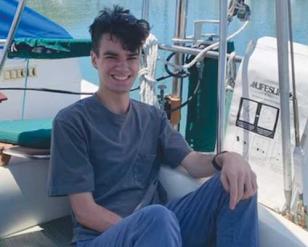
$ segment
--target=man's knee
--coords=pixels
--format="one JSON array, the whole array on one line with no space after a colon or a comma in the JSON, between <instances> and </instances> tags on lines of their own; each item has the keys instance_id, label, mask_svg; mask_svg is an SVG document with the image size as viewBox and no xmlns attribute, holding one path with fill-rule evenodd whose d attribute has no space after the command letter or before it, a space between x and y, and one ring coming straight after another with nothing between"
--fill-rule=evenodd
<instances>
[{"instance_id":1,"label":"man's knee","mask_svg":"<svg viewBox=\"0 0 308 247\"><path fill-rule=\"evenodd\" d=\"M216 194L217 195L220 193L227 194L224 188L220 178L221 177L221 173L219 172L215 174L202 185L200 189L204 192L207 193L210 191Z\"/></svg>"},{"instance_id":2,"label":"man's knee","mask_svg":"<svg viewBox=\"0 0 308 247\"><path fill-rule=\"evenodd\" d=\"M230 204L229 203L230 197L230 192L226 191L221 181L221 176L220 172L219 172L212 177L210 182L211 184L211 190L215 191L215 194L218 195L222 195L223 198L227 198L226 203ZM248 198L239 200L239 204L244 203L244 204L248 204L252 206L257 204L257 193L252 196Z\"/></svg>"},{"instance_id":3,"label":"man's knee","mask_svg":"<svg viewBox=\"0 0 308 247\"><path fill-rule=\"evenodd\" d=\"M138 228L135 229L140 241L145 239L155 239L154 243L160 246L181 246L181 232L179 224L177 219L174 213L165 207L160 205L152 205L146 207L142 209L137 212L139 215L137 223Z\"/></svg>"},{"instance_id":4,"label":"man's knee","mask_svg":"<svg viewBox=\"0 0 308 247\"><path fill-rule=\"evenodd\" d=\"M145 220L160 227L166 227L171 226L174 228L179 228L178 223L178 221L175 215L172 211L165 207L161 205L151 205L142 209L142 216L143 214L142 220Z\"/></svg>"},{"instance_id":5,"label":"man's knee","mask_svg":"<svg viewBox=\"0 0 308 247\"><path fill-rule=\"evenodd\" d=\"M170 220L176 220L176 217L174 213L170 210L164 206L160 205L156 204L158 205L151 205L144 208L142 210L145 217L169 221Z\"/></svg>"}]
</instances>

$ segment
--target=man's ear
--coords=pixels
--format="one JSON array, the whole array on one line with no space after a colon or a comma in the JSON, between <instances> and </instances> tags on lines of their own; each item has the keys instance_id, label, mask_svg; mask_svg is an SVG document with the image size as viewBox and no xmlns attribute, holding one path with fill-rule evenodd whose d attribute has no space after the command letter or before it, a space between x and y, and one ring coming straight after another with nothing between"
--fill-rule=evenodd
<instances>
[{"instance_id":1,"label":"man's ear","mask_svg":"<svg viewBox=\"0 0 308 247\"><path fill-rule=\"evenodd\" d=\"M97 55L92 49L90 52L91 57L91 61L94 68L95 67L97 70Z\"/></svg>"}]
</instances>

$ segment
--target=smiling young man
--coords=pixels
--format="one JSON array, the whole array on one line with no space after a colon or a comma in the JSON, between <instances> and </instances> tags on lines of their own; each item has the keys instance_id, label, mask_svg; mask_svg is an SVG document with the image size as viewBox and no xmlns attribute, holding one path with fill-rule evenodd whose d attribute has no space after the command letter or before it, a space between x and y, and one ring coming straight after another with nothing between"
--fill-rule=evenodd
<instances>
[{"instance_id":1,"label":"smiling young man","mask_svg":"<svg viewBox=\"0 0 308 247\"><path fill-rule=\"evenodd\" d=\"M147 21L137 19L128 11L116 5L113 9L103 9L90 27L92 42L91 58L93 66L97 69L100 81L99 89L94 96L81 100L59 112L54 121L50 170L49 175L49 196L68 195L71 206L74 225L74 242L76 246L156 246L177 247L182 246L193 247L214 245L222 247L258 246L258 231L256 199L256 178L249 165L240 155L230 152L222 153L214 157L193 151L180 134L171 127L165 113L154 107L129 98L129 92L138 73L141 48L150 31ZM177 200L166 202L163 197L163 191L157 180L161 163L174 168L181 165L195 178L213 176L197 190Z\"/></svg>"},{"instance_id":2,"label":"smiling young man","mask_svg":"<svg viewBox=\"0 0 308 247\"><path fill-rule=\"evenodd\" d=\"M139 57L140 49L132 50L123 50L121 41L116 37L109 33L107 33L102 35L99 45L100 45L97 51L91 51L92 62L95 68L97 68L99 74L99 78L101 82L99 91L96 93L103 103L104 100L111 102L115 100L116 105L119 105L118 99L125 108L119 112L115 109L116 113L124 113L127 111L129 104L129 92L138 73L140 60ZM105 105L109 105L106 101Z\"/></svg>"}]
</instances>

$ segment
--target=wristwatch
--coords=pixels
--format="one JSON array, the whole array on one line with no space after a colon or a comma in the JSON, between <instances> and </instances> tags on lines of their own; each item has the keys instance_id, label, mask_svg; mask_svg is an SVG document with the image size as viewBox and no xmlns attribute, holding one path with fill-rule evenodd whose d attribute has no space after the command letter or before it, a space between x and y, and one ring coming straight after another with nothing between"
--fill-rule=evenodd
<instances>
[{"instance_id":1,"label":"wristwatch","mask_svg":"<svg viewBox=\"0 0 308 247\"><path fill-rule=\"evenodd\" d=\"M218 164L216 160L217 156L218 156L224 153L229 152L227 151L223 151L218 153L213 157L211 164L212 162L213 167L218 171L221 171L222 169L222 167Z\"/></svg>"}]
</instances>

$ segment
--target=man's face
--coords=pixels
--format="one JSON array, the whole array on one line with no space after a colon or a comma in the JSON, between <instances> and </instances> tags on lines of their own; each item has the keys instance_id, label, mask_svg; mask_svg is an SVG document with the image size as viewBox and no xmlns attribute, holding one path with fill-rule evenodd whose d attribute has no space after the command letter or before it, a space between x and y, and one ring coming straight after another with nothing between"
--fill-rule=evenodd
<instances>
[{"instance_id":1,"label":"man's face","mask_svg":"<svg viewBox=\"0 0 308 247\"><path fill-rule=\"evenodd\" d=\"M100 86L102 90L108 91L110 92L119 94L128 93L131 88L136 77L139 69L139 51L132 52L127 50L123 49L121 42L115 37L108 34L103 34L99 44L98 50L98 54L92 51L91 56L92 62L94 66L98 71L101 84Z\"/></svg>"}]
</instances>

